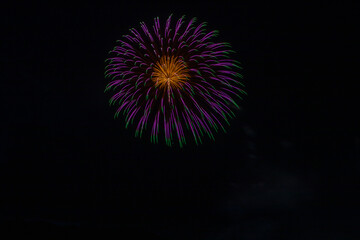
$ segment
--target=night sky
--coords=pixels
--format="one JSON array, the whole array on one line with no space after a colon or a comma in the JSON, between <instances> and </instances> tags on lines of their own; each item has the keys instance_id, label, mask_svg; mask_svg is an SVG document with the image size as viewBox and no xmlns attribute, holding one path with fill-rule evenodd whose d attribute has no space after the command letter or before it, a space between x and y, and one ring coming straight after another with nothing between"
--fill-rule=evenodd
<instances>
[{"instance_id":1,"label":"night sky","mask_svg":"<svg viewBox=\"0 0 360 240\"><path fill-rule=\"evenodd\" d=\"M64 2L36 4L31 1L25 4L1 7L0 70L1 123L0 132L0 222L1 234L10 233L16 237L42 236L48 239L76 239L89 237L127 239L210 239L292 239L359 239L359 198L355 197L360 187L356 182L360 172L360 142L357 91L352 82L355 78L351 72L355 63L355 55L352 43L356 41L353 6L334 1L306 4L299 2L264 3L256 1L181 1L155 2L123 1L65 5ZM245 88L247 93L227 132L217 134L214 142L207 138L202 145L189 144L182 148L150 143L148 138L134 138L134 128L125 129L124 118L114 119L115 108L107 104L111 94L105 94L104 61L117 40L142 21L150 24L157 15L162 22L172 13L175 20L186 14L186 21L196 16L199 22L208 22L207 30L220 30L218 41L230 42L236 53L231 56L242 63Z\"/></svg>"}]
</instances>

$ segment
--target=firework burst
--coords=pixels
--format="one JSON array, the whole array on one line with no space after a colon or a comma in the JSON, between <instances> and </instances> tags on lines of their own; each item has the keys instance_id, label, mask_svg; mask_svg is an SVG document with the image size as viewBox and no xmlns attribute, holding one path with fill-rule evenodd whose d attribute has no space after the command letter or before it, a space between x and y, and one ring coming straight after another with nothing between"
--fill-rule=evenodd
<instances>
[{"instance_id":1,"label":"firework burst","mask_svg":"<svg viewBox=\"0 0 360 240\"><path fill-rule=\"evenodd\" d=\"M142 136L145 129L150 129L150 140L158 143L158 136L163 134L167 145L171 146L176 137L181 148L186 143L185 136L186 132L191 133L197 145L202 142L202 138L205 134L214 140L214 133L220 128L225 131L224 123L229 124L229 119L235 116L232 108L239 108L236 102L237 98L241 99L241 94L246 94L239 79L243 76L235 69L241 69L238 62L228 56L232 51L229 43L216 43L209 41L219 33L215 31L205 32L206 23L195 25L196 18L191 19L187 24L182 16L172 27L171 16L166 21L164 26L160 26L159 18L154 18L154 25L149 29L145 23L140 22L142 32L132 28L129 35L123 35L123 40L118 40L118 45L109 53L113 56L108 58L105 72L105 76L111 79L104 91L112 90L117 92L110 99L110 105L117 103L118 107L115 116L116 118L121 111L125 117L126 127L131 123L136 125L135 136Z\"/></svg>"}]
</instances>

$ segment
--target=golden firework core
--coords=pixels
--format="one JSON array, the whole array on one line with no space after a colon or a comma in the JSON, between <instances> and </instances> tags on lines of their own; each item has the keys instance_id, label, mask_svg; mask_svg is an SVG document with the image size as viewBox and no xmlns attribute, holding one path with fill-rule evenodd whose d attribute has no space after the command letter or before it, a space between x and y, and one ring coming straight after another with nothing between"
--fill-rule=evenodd
<instances>
[{"instance_id":1,"label":"golden firework core","mask_svg":"<svg viewBox=\"0 0 360 240\"><path fill-rule=\"evenodd\" d=\"M153 80L156 84L156 86L161 87L174 88L180 87L182 83L183 83L190 77L189 72L183 60L176 56L166 56L166 55L161 57L159 61L156 63L153 69Z\"/></svg>"}]
</instances>

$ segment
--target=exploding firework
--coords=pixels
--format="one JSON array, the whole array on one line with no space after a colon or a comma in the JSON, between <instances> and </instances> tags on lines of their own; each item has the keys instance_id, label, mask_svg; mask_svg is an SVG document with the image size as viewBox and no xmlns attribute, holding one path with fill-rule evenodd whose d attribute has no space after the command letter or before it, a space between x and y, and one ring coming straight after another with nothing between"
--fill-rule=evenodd
<instances>
[{"instance_id":1,"label":"exploding firework","mask_svg":"<svg viewBox=\"0 0 360 240\"><path fill-rule=\"evenodd\" d=\"M154 18L154 24L150 30L144 22L140 23L142 32L132 28L129 35L124 35L122 40L118 40L118 45L109 53L113 55L106 60L105 76L111 80L104 91L112 90L116 91L109 101L111 105L118 103L118 107L114 117L117 117L121 111L125 117L126 127L131 123L136 125L135 136L142 136L146 129L150 129L150 138L152 142L158 142L158 135L164 135L166 144L171 146L176 137L181 148L186 143L185 136L187 132L193 136L196 144L202 143L202 136L207 135L214 140L214 133L220 128L225 132L224 122L229 124L229 119L236 116L231 109L238 108L237 98L242 99L240 94L246 94L239 79L243 77L236 70L241 68L238 62L228 57L232 51L229 43L215 43L210 40L219 34L217 30L206 32L205 28L206 22L195 25L196 18L191 19L187 24L182 16L172 28L171 15L162 27L158 18Z\"/></svg>"}]
</instances>

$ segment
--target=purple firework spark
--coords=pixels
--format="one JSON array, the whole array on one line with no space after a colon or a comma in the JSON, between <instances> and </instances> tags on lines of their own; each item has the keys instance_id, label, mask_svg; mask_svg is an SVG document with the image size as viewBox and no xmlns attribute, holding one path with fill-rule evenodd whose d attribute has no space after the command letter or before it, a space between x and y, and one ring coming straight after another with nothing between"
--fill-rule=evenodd
<instances>
[{"instance_id":1,"label":"purple firework spark","mask_svg":"<svg viewBox=\"0 0 360 240\"><path fill-rule=\"evenodd\" d=\"M153 27L149 29L144 22L140 23L142 32L132 28L129 35L124 35L122 40L118 40L118 44L110 53L114 56L107 59L107 64L104 76L112 78L105 90L117 90L110 100L110 105L117 103L119 104L115 117L121 112L125 115L126 127L136 121L136 127L135 136L142 136L144 130L150 125L151 131L151 141L158 142L158 136L162 131L167 145L172 146L173 138L177 138L181 148L185 142L185 134L186 128L193 136L196 144L202 143L202 135L206 134L214 140L213 131L217 132L220 126L225 132L223 122L229 123L229 119L235 116L230 107L239 108L235 101L235 97L242 99L240 94L247 94L240 86L244 86L238 79L243 77L234 68L241 69L238 62L228 57L231 52L229 43L214 43L209 40L217 35L218 31L205 32L206 23L194 25L196 18L191 19L186 25L184 21L184 16L177 21L173 30L171 26L171 14L164 26L160 26L159 18L155 18Z\"/></svg>"}]
</instances>

